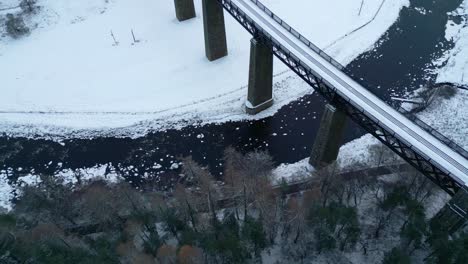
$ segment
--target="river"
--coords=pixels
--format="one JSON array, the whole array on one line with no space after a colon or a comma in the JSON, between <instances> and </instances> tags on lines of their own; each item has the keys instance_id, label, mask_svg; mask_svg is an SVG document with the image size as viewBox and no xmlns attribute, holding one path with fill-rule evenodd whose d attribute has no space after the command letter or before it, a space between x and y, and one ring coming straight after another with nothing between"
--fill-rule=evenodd
<instances>
[{"instance_id":1,"label":"river","mask_svg":"<svg viewBox=\"0 0 468 264\"><path fill-rule=\"evenodd\" d=\"M57 170L82 168L105 164L115 169L134 184L153 182L163 186L169 181L177 178L179 172L173 164L180 157L191 155L198 162L209 167L216 176L222 174L222 158L224 149L230 145L243 152L258 150L267 150L277 164L295 162L308 156L316 134L325 102L318 94L312 94L299 99L283 107L274 116L256 121L233 122L184 128L180 130L171 130L151 133L143 137L134 139L124 138L69 139L59 143L50 140L0 137L0 169L9 169L11 179L30 172L48 174L54 174ZM433 84L436 76L428 70L434 67L432 61L454 45L444 38L447 13L455 9L461 4L462 0L439 0L435 1L411 0L411 7L402 9L399 19L384 35L373 50L364 53L347 66L353 77L365 83L367 88L389 103L392 95L401 95L423 86ZM350 121L343 142L348 142L366 133ZM146 173L148 177L137 177Z\"/></svg>"}]
</instances>

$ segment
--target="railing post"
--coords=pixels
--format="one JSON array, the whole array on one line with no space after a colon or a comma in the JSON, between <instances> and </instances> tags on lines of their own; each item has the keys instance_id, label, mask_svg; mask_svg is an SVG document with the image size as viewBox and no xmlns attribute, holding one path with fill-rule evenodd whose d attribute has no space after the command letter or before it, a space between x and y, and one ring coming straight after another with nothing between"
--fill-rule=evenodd
<instances>
[{"instance_id":1,"label":"railing post","mask_svg":"<svg viewBox=\"0 0 468 264\"><path fill-rule=\"evenodd\" d=\"M251 41L250 60L249 71L248 94L247 100L245 104L247 114L255 114L264 110L271 106L273 103L272 93L273 77L273 55L271 46L252 37Z\"/></svg>"},{"instance_id":2,"label":"railing post","mask_svg":"<svg viewBox=\"0 0 468 264\"><path fill-rule=\"evenodd\" d=\"M204 29L205 49L206 57L211 61L218 59L227 55L227 48L225 26L224 16L223 9L222 5L216 0L202 0L203 17Z\"/></svg>"},{"instance_id":3,"label":"railing post","mask_svg":"<svg viewBox=\"0 0 468 264\"><path fill-rule=\"evenodd\" d=\"M195 17L196 16L194 4L193 0L174 0L176 16L179 21L182 21L190 19Z\"/></svg>"},{"instance_id":4,"label":"railing post","mask_svg":"<svg viewBox=\"0 0 468 264\"><path fill-rule=\"evenodd\" d=\"M309 161L309 163L317 169L319 169L334 162L337 158L339 150L341 146L342 138L347 119L345 113L331 104L326 104L324 113L323 113L318 133L314 142Z\"/></svg>"}]
</instances>

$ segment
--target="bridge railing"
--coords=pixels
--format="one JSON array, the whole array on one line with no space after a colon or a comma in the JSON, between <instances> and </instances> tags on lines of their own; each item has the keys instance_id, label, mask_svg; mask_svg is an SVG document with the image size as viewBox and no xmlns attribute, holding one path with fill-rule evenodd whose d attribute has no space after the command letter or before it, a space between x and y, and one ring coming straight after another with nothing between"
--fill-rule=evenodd
<instances>
[{"instance_id":1,"label":"bridge railing","mask_svg":"<svg viewBox=\"0 0 468 264\"><path fill-rule=\"evenodd\" d=\"M295 37L305 45L317 53L323 58L340 70L344 70L346 68L318 47L312 43L303 36L288 24L275 14L258 0L249 0L256 5L269 16Z\"/></svg>"},{"instance_id":2,"label":"bridge railing","mask_svg":"<svg viewBox=\"0 0 468 264\"><path fill-rule=\"evenodd\" d=\"M333 65L340 70L347 72L345 67L334 59L329 55L318 47L312 43L306 38L294 29L269 9L258 0L249 0L257 6L269 16L272 18L286 30L303 43ZM418 118L413 114L398 106L396 109L397 110L419 126L446 144L459 154L468 159L468 153L465 149L454 142ZM291 55L295 57L292 53ZM301 60L295 58L299 61Z\"/></svg>"},{"instance_id":3,"label":"bridge railing","mask_svg":"<svg viewBox=\"0 0 468 264\"><path fill-rule=\"evenodd\" d=\"M456 143L452 140L442 134L420 119L412 113L408 111L401 107L399 107L395 109L402 114L416 124L441 141L447 145L456 152L461 155L465 158L468 159L468 151L467 151L462 147Z\"/></svg>"},{"instance_id":4,"label":"bridge railing","mask_svg":"<svg viewBox=\"0 0 468 264\"><path fill-rule=\"evenodd\" d=\"M404 137L402 137L390 127L373 116L361 106L355 100L351 100L347 95L339 91L330 83L298 58L287 48L280 43L236 5L234 0L217 0L223 7L227 11L250 33L254 36L259 36L269 42L272 46L272 51L274 55L286 64L293 71L329 101L337 100L349 117L390 148L410 164L418 169L447 192L452 195L456 193L465 183L459 178L453 175L444 165L430 158L427 153L416 147ZM435 147L424 142L427 147L436 151ZM413 134L415 140L419 140L424 138ZM390 115L386 112L380 113L383 115Z\"/></svg>"}]
</instances>

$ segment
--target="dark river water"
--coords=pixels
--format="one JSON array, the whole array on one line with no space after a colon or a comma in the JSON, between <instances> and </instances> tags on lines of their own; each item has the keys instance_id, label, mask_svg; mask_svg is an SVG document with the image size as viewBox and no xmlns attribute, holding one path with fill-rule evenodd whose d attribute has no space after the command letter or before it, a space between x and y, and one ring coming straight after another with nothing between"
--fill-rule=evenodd
<instances>
[{"instance_id":1,"label":"dark river water","mask_svg":"<svg viewBox=\"0 0 468 264\"><path fill-rule=\"evenodd\" d=\"M179 157L192 155L195 160L204 165L208 165L215 175L222 173L222 157L225 147L232 146L243 152L258 150L266 150L271 154L277 164L295 162L308 156L316 134L325 101L315 94L304 97L283 107L276 115L258 121L238 122L230 122L219 125L209 125L152 133L137 139L119 138L72 139L64 141L60 144L52 141L5 137L0 137L0 169L9 168L11 180L27 172L52 174L61 169L74 169L104 164L108 165L136 184L150 181L158 182L176 178L179 171L168 169ZM443 38L448 17L446 13L456 9L463 0L412 0L410 7L402 10L398 21L388 30L374 50L364 53L346 67L357 80L362 80L371 91L389 103L392 95L404 94L419 87L432 84L436 77L426 70L434 67L430 63L453 45ZM348 142L366 133L349 121L344 141ZM150 180L144 180L136 175L142 175L146 172ZM161 168L154 167L155 163L162 164Z\"/></svg>"}]
</instances>

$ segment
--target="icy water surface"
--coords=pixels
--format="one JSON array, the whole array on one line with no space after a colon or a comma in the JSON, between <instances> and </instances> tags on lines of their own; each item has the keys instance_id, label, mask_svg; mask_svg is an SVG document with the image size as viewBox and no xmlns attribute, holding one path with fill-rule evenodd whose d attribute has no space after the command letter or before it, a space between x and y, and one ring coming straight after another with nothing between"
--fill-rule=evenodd
<instances>
[{"instance_id":1,"label":"icy water surface","mask_svg":"<svg viewBox=\"0 0 468 264\"><path fill-rule=\"evenodd\" d=\"M222 171L222 154L225 147L232 146L244 152L256 150L267 150L278 164L295 162L308 156L318 129L320 119L325 102L319 95L313 94L304 97L284 107L274 116L257 121L247 122L231 122L220 125L208 125L201 127L187 127L181 130L172 130L154 133L138 139L121 138L106 138L66 140L60 144L53 141L0 137L0 170L8 168L11 180L28 172L52 174L59 170L80 168L106 164L134 183L149 182L162 186L178 177L177 157L192 155L194 159L204 165L208 165L214 174L220 175ZM431 62L452 46L444 38L447 13L455 9L461 4L462 0L439 0L433 1L413 0L410 8L403 9L399 19L382 38L376 48L360 56L347 67L354 77L362 82L378 96L389 102L392 95L398 95L434 82L436 76L426 70L432 68ZM347 142L366 133L353 123L349 122L344 141Z\"/></svg>"}]
</instances>

